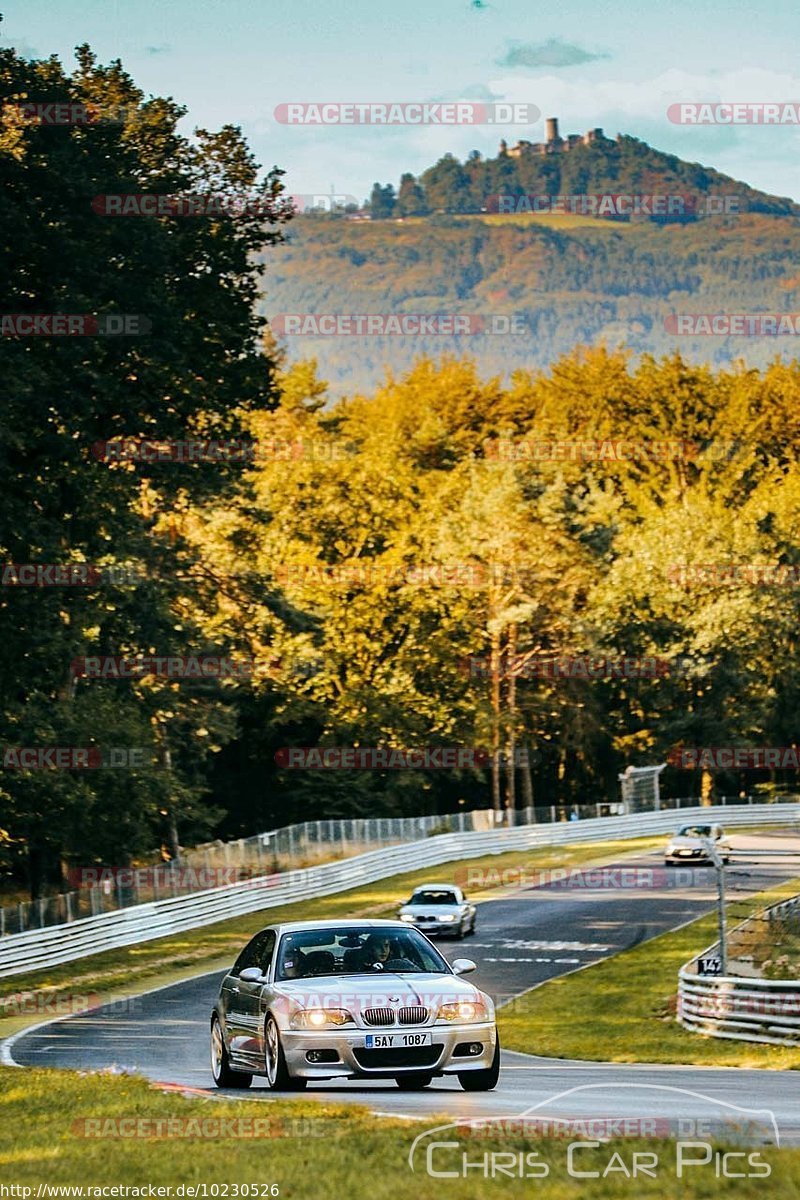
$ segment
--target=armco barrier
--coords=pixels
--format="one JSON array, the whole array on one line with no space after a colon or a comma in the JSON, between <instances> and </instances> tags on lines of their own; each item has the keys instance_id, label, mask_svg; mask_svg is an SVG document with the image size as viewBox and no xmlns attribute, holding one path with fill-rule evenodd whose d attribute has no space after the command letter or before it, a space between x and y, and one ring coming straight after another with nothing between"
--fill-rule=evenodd
<instances>
[{"instance_id":1,"label":"armco barrier","mask_svg":"<svg viewBox=\"0 0 800 1200\"><path fill-rule=\"evenodd\" d=\"M800 803L782 803L734 807L708 807L599 818L553 825L530 825L502 831L444 834L312 867L244 881L230 886L154 902L0 939L0 978L42 969L102 952L204 926L242 914L340 892L393 875L454 860L541 846L624 838L671 832L679 821L725 822L727 827L800 821Z\"/></svg>"},{"instance_id":2,"label":"armco barrier","mask_svg":"<svg viewBox=\"0 0 800 1200\"><path fill-rule=\"evenodd\" d=\"M692 1031L720 1038L772 1044L800 1045L800 980L774 980L733 976L702 976L697 973L699 958L717 955L720 943L715 943L685 965L679 972L678 1019L683 1026ZM766 909L760 916L768 918L797 908L800 898L796 897ZM744 921L736 929L744 929L750 921Z\"/></svg>"}]
</instances>

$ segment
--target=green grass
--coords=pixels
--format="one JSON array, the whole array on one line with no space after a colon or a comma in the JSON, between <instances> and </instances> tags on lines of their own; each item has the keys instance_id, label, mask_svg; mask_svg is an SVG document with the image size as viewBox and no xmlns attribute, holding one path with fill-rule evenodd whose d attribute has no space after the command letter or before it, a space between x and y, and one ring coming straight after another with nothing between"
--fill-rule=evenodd
<instances>
[{"instance_id":1,"label":"green grass","mask_svg":"<svg viewBox=\"0 0 800 1200\"><path fill-rule=\"evenodd\" d=\"M284 920L395 916L398 903L409 895L413 887L432 878L452 878L458 871L476 869L497 872L510 868L528 866L533 869L598 864L663 845L663 837L643 839L575 844L468 859L410 872L319 899L265 909L205 927L99 954L44 970L4 979L0 984L0 1040L37 1020L47 1019L48 1012L18 1015L20 1002L3 1004L3 998L31 992L34 996L23 1003L35 1010L38 998L49 998L54 1005L66 996L113 1000L195 975L228 967L248 938L266 924ZM491 889L467 889L473 899L493 894Z\"/></svg>"},{"instance_id":2,"label":"green grass","mask_svg":"<svg viewBox=\"0 0 800 1200\"><path fill-rule=\"evenodd\" d=\"M498 1013L498 1027L504 1048L551 1057L618 1062L642 1062L785 1069L800 1069L800 1048L742 1043L691 1033L675 1021L678 969L717 939L717 914L709 914L674 932L664 934L572 974L550 981L514 999ZM800 881L794 880L735 904L737 921L766 904L773 903L800 890Z\"/></svg>"},{"instance_id":3,"label":"green grass","mask_svg":"<svg viewBox=\"0 0 800 1200\"><path fill-rule=\"evenodd\" d=\"M800 1151L761 1148L760 1157L772 1168L769 1179L717 1181L713 1165L695 1169L681 1181L674 1177L675 1146L665 1142L621 1141L579 1152L578 1169L604 1171L615 1151L629 1165L634 1149L658 1154L657 1177L632 1180L617 1170L605 1180L572 1179L567 1170L567 1141L503 1137L475 1140L451 1129L437 1136L458 1142L472 1164L489 1152L535 1153L549 1168L548 1178L487 1178L473 1167L464 1177L432 1179L425 1171L424 1156L415 1158L414 1174L407 1163L414 1137L448 1119L431 1117L412 1123L376 1118L362 1108L305 1101L238 1102L165 1093L139 1078L92 1074L79 1077L65 1071L0 1069L0 1183L35 1188L39 1185L138 1186L277 1184L282 1200L474 1200L492 1196L539 1197L543 1200L636 1200L679 1196L697 1200L719 1194L756 1200L800 1196ZM162 1121L162 1136L142 1136L147 1130L129 1119ZM459 1151L434 1160L434 1167L449 1169L462 1158ZM176 1131L193 1133L191 1138L175 1136ZM128 1136L108 1136L121 1130ZM230 1136L238 1132L259 1136Z\"/></svg>"},{"instance_id":4,"label":"green grass","mask_svg":"<svg viewBox=\"0 0 800 1200\"><path fill-rule=\"evenodd\" d=\"M606 231L620 231L627 232L642 227L635 222L619 222L578 213L518 212L520 213L483 213L449 214L450 219L460 222L477 222L493 225L501 224L523 226L535 225L570 230L586 227L590 227ZM430 222L430 217L403 217L403 225L426 225ZM393 217L382 223L393 224L397 223L398 219Z\"/></svg>"},{"instance_id":5,"label":"green grass","mask_svg":"<svg viewBox=\"0 0 800 1200\"><path fill-rule=\"evenodd\" d=\"M587 227L626 232L636 228L636 223L618 222L577 213L549 213L522 212L511 214L505 213L465 214L457 219L462 220L477 220L490 225L509 224L526 226L535 225L569 230Z\"/></svg>"}]
</instances>

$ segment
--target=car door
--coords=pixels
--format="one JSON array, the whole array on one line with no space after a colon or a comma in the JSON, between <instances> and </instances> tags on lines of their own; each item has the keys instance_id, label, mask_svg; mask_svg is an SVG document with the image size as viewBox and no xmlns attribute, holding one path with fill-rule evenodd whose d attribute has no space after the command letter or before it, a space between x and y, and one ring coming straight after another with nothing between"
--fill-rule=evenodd
<instances>
[{"instance_id":1,"label":"car door","mask_svg":"<svg viewBox=\"0 0 800 1200\"><path fill-rule=\"evenodd\" d=\"M275 945L276 935L273 929L259 931L243 950L225 981L227 993L227 1026L229 1051L232 1057L247 1065L260 1064L260 996L263 984L243 981L240 974L247 968L258 967L264 974L264 965L269 968Z\"/></svg>"}]
</instances>

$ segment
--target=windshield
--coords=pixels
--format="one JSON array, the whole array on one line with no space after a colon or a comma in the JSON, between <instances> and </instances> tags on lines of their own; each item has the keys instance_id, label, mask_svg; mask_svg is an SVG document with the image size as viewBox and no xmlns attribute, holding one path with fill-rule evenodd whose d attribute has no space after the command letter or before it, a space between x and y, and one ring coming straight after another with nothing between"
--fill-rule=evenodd
<instances>
[{"instance_id":1,"label":"windshield","mask_svg":"<svg viewBox=\"0 0 800 1200\"><path fill-rule=\"evenodd\" d=\"M280 942L275 975L276 980L288 980L321 976L338 976L389 971L405 973L449 972L447 962L430 943L415 929L383 928L305 930L284 934Z\"/></svg>"},{"instance_id":2,"label":"windshield","mask_svg":"<svg viewBox=\"0 0 800 1200\"><path fill-rule=\"evenodd\" d=\"M695 825L682 827L679 832L679 836L695 837L706 838L711 836L711 827L706 825Z\"/></svg>"},{"instance_id":3,"label":"windshield","mask_svg":"<svg viewBox=\"0 0 800 1200\"><path fill-rule=\"evenodd\" d=\"M413 893L410 903L414 904L435 905L453 905L458 902L454 893L451 891L443 889L423 889Z\"/></svg>"}]
</instances>

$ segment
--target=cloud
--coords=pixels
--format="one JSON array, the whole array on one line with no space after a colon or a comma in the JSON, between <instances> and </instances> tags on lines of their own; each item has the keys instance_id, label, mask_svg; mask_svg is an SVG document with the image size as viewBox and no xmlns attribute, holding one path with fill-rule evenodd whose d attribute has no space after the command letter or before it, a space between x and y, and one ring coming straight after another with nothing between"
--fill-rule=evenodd
<instances>
[{"instance_id":1,"label":"cloud","mask_svg":"<svg viewBox=\"0 0 800 1200\"><path fill-rule=\"evenodd\" d=\"M502 95L483 83L476 83L456 90L437 94L429 98L431 102L443 102L453 100L468 100L494 102L503 99Z\"/></svg>"},{"instance_id":2,"label":"cloud","mask_svg":"<svg viewBox=\"0 0 800 1200\"><path fill-rule=\"evenodd\" d=\"M518 67L537 68L542 67L563 68L611 57L605 53L592 53L574 44L551 38L547 42L536 44L511 43L504 58L498 61L498 65L508 67Z\"/></svg>"},{"instance_id":3,"label":"cloud","mask_svg":"<svg viewBox=\"0 0 800 1200\"><path fill-rule=\"evenodd\" d=\"M1 35L2 42L0 45L0 49L13 49L20 58L31 60L43 60L46 56L42 52L22 38L11 38L7 39Z\"/></svg>"}]
</instances>

